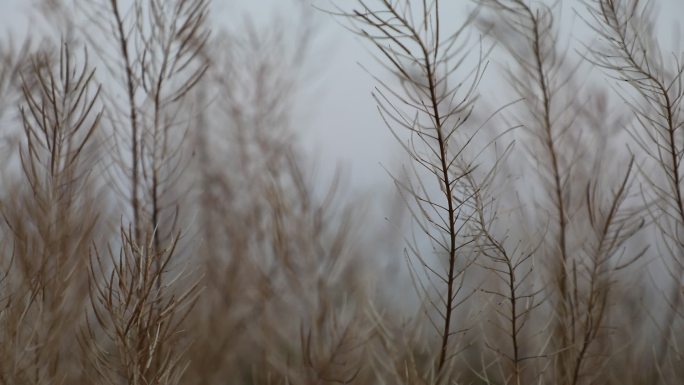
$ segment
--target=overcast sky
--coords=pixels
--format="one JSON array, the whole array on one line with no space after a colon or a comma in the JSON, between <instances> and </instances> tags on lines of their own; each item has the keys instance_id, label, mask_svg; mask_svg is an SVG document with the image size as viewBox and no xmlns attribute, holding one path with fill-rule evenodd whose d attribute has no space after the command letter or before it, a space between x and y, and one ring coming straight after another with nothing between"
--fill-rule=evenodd
<instances>
[{"instance_id":1,"label":"overcast sky","mask_svg":"<svg viewBox=\"0 0 684 385\"><path fill-rule=\"evenodd\" d=\"M352 179L361 186L368 187L387 182L388 178L380 163L391 168L390 163L399 162L402 158L394 139L383 125L370 94L375 84L371 77L359 64L382 76L382 72L375 63L370 49L363 41L346 30L329 15L317 13L320 36L318 50L311 55L320 67L320 81L313 100L307 101L307 106L311 106L311 120L305 135L307 147L315 149L322 162L327 164L341 162L351 173ZM226 21L233 16L245 13L264 21L275 14L288 15L292 0L235 0L216 3ZM675 48L677 37L681 39L683 31L678 24L684 17L684 0L653 0L660 11L657 18L660 37L665 46ZM563 30L572 34L575 38L585 40L590 32L574 12L581 2L576 0L562 0ZM447 0L441 2L443 17L455 25L462 20L466 10L473 8L473 2L466 0ZM485 88L481 93L490 104L505 103L512 99L504 95L494 95ZM483 84L498 82L496 66L491 66ZM330 0L317 0L313 3L322 8L330 7ZM340 5L353 5L356 1L338 0L333 2Z\"/></svg>"},{"instance_id":2,"label":"overcast sky","mask_svg":"<svg viewBox=\"0 0 684 385\"><path fill-rule=\"evenodd\" d=\"M371 92L375 84L372 78L360 65L361 64L382 78L387 78L375 62L367 44L342 27L329 15L316 11L312 14L318 24L317 44L311 54L310 60L317 80L305 93L301 102L303 115L302 124L297 127L302 141L310 156L316 160L319 173L325 175L341 164L346 172L347 180L355 192L373 192L368 220L374 223L383 223L379 230L394 231L397 223L387 223L383 219L392 215L389 208L377 203L393 190L391 179L383 168L395 169L405 159L395 140L379 117ZM241 22L248 18L265 25L276 16L297 24L296 13L292 6L293 2L306 0L213 0L212 16L222 28L240 28ZM31 0L0 0L0 30L18 42L28 34L39 34L44 25L40 17L31 16ZM655 0L659 6L658 31L664 46L681 53L676 42L682 38L682 30L676 26L684 14L684 0ZM499 67L490 65L480 90L488 107L494 109L513 100L513 96L495 92L491 85L501 81ZM563 0L563 30L574 37L586 41L589 30L572 10L581 3L577 0ZM465 0L444 0L441 14L451 27L457 25L473 2ZM327 7L329 0L315 0L322 7ZM351 4L355 1L335 0L339 4ZM402 258L394 258L395 263L402 264Z\"/></svg>"},{"instance_id":3,"label":"overcast sky","mask_svg":"<svg viewBox=\"0 0 684 385\"><path fill-rule=\"evenodd\" d=\"M351 175L354 184L367 188L389 180L380 164L394 163L400 159L395 141L382 123L370 94L374 85L371 77L358 63L362 64L374 72L379 72L367 45L363 44L362 40L344 29L330 16L317 11L312 13L317 19L317 45L311 56L319 80L303 100L307 119L301 129L306 147L311 150L322 165L322 169L329 170L336 164L342 164ZM265 24L274 17L296 20L292 5L295 0L214 0L212 14L217 22L226 26L240 26L239 22L248 17ZM3 34L11 34L17 40L40 27L40 19L31 15L31 0L0 0L0 28ZM682 30L676 25L684 14L684 0L654 0L660 10L658 21L659 32L665 43L674 49L677 37L681 38ZM571 29L573 35L583 39L589 31L574 14L573 9L581 3L575 0L563 0L563 26ZM444 0L442 4L442 16L454 25L463 17L465 9L472 8L472 2L463 0ZM490 67L484 85L496 78L496 67ZM316 0L315 4L323 8L330 7L329 0ZM481 93L491 102L496 98L484 88ZM354 4L355 1L336 0L337 5Z\"/></svg>"}]
</instances>

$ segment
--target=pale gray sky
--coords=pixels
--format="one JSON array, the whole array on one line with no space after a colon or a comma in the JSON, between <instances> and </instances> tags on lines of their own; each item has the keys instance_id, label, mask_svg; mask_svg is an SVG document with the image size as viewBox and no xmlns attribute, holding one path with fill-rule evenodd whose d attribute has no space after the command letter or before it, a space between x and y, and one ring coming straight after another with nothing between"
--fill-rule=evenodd
<instances>
[{"instance_id":1,"label":"pale gray sky","mask_svg":"<svg viewBox=\"0 0 684 385\"><path fill-rule=\"evenodd\" d=\"M381 167L381 163L389 167L403 159L394 140L380 119L374 101L370 95L375 83L371 77L359 64L383 78L382 70L376 64L368 45L345 29L329 15L314 13L318 20L320 37L317 51L312 52L312 58L318 66L320 79L312 97L305 102L311 119L304 135L305 143L326 166L340 162L348 168L355 183L365 188L388 182L389 178ZM265 23L275 15L287 16L291 11L293 0L229 0L215 3L220 16L216 19L233 20L238 15L247 15ZM653 0L659 9L658 26L663 43L675 49L675 41L683 32L677 27L684 15L684 0ZM576 0L562 0L563 29L579 39L586 39L590 32L574 12L582 10L581 2ZM472 9L473 1L447 0L441 2L443 17L455 25L462 20L466 9ZM482 93L484 98L494 106L508 102L512 97L495 93L483 86ZM497 66L491 66L483 81L484 86L501 81L496 74ZM316 0L312 2L322 8L330 8L331 0ZM357 1L333 0L335 4L342 6L353 6Z\"/></svg>"},{"instance_id":2,"label":"pale gray sky","mask_svg":"<svg viewBox=\"0 0 684 385\"><path fill-rule=\"evenodd\" d=\"M395 140L380 118L371 95L375 82L359 63L382 78L388 78L375 62L367 44L343 28L330 16L316 11L312 13L319 23L317 45L310 58L318 80L308 90L300 104L304 118L302 124L298 126L303 143L317 163L319 173L325 175L341 164L347 172L347 180L355 192L374 191L369 220L384 223L382 228L392 231L397 224L383 222L383 218L392 214L376 202L392 190L391 181L382 165L393 170L405 159ZM297 24L296 13L291 10L294 0L214 0L212 16L220 26L232 29L239 28L246 17L265 25L276 16ZM11 34L18 42L28 34L48 33L39 17L31 16L31 0L0 0L0 34ZM675 26L684 16L684 0L654 0L660 8L658 19L659 34L664 44L674 50L683 30ZM491 86L502 81L496 65L491 65L486 74L481 89L482 98L490 109L495 109L515 98L499 92L500 88ZM575 16L572 7L579 7L580 0L563 0L563 28L577 38L585 39L589 31L580 19ZM464 17L466 7L472 7L472 1L443 0L442 19L454 26ZM354 4L351 0L332 0L339 4ZM328 0L315 0L320 6L325 7ZM400 257L395 259L398 264L403 263Z\"/></svg>"},{"instance_id":3,"label":"pale gray sky","mask_svg":"<svg viewBox=\"0 0 684 385\"><path fill-rule=\"evenodd\" d=\"M319 36L316 50L311 55L319 79L303 101L307 118L301 129L305 146L312 151L322 166L322 170L331 170L337 162L343 164L352 175L353 182L362 188L374 186L389 179L380 165L394 163L400 159L395 141L382 123L370 94L375 84L370 75L360 67L359 62L382 77L383 75L363 41L340 26L331 16L316 11L311 13L317 19ZM266 25L274 17L296 21L292 9L297 0L213 0L213 15L216 21L228 28L235 28L247 17ZM41 29L41 19L31 14L31 0L0 0L0 28L2 34L11 34L17 41L29 33L34 34ZM658 18L659 33L664 42L674 48L683 31L676 23L684 17L684 0L653 0L660 11ZM581 2L576 0L563 0L563 22L565 28L571 27L572 35L585 39L588 32L582 21L575 17L573 9L581 7ZM455 25L463 16L465 7L472 8L472 1L444 0L442 4L442 16ZM482 93L484 98L493 104L506 102L508 97L494 94L483 86ZM485 77L485 85L498 81L495 66L491 66ZM330 7L330 0L315 0L315 4L323 8ZM335 0L336 5L355 5L356 1Z\"/></svg>"}]
</instances>

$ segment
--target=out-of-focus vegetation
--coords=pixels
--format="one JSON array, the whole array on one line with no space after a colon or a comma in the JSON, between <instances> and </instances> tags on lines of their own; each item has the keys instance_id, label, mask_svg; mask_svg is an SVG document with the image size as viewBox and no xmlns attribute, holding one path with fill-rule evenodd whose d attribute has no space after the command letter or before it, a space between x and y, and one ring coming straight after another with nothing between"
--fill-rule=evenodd
<instances>
[{"instance_id":1,"label":"out-of-focus vegetation","mask_svg":"<svg viewBox=\"0 0 684 385\"><path fill-rule=\"evenodd\" d=\"M226 29L211 17L211 0L142 0L43 1L29 8L58 38L6 39L0 45L0 128L3 138L0 201L0 384L389 384L680 384L684 375L681 349L684 321L684 185L682 181L684 55L657 38L654 4L637 0L580 0L572 2L591 40L577 43L561 32L561 5L527 0L480 0L469 3L467 18L450 14L438 0L367 0L314 4L292 1L294 22ZM378 58L372 92L382 122L405 151L407 161L387 178L396 188L401 204L384 204L397 196L372 191L370 201L357 202L343 194L344 177L326 184L311 176L312 165L297 138L298 112L315 106L301 106L300 91L316 81L307 61L316 55L314 14L332 18L363 39ZM365 222L367 205L381 206L395 222L381 225ZM406 276L382 269L383 257L402 261ZM412 288L418 301L387 295Z\"/></svg>"}]
</instances>

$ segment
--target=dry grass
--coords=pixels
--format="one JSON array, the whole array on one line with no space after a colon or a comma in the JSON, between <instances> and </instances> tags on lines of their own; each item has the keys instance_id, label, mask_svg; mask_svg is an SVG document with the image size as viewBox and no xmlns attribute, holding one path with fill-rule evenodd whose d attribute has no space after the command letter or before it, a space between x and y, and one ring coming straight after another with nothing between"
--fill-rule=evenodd
<instances>
[{"instance_id":1,"label":"dry grass","mask_svg":"<svg viewBox=\"0 0 684 385\"><path fill-rule=\"evenodd\" d=\"M322 11L296 1L297 29L280 22L262 30L247 22L242 29L222 30L211 21L210 0L96 1L70 4L44 0L36 9L60 39L0 45L0 125L3 137L0 201L0 384L488 384L678 384L684 376L681 329L684 323L684 200L682 196L683 58L658 41L652 5L638 0L581 0L575 4L593 39L570 51L560 23L561 5L521 0L479 0L458 26L439 1L375 0L327 4ZM380 63L372 92L380 117L407 155L403 171L390 176L410 220L409 232L370 241L379 231L365 224L364 207L344 197L345 178L339 174L325 187L314 177L296 136L300 91L314 82L306 59L315 49L313 12L331 15L370 45ZM377 259L385 242L402 243L409 278L395 287ZM389 302L383 294L412 286L419 300L415 310ZM492 106L485 80L500 75L496 93L509 101Z\"/></svg>"}]
</instances>

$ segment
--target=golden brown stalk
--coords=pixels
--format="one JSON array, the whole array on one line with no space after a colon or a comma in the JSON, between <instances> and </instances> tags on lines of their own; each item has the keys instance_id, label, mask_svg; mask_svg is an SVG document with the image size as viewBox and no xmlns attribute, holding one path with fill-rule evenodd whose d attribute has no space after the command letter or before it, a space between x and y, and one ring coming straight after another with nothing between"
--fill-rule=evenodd
<instances>
[{"instance_id":1,"label":"golden brown stalk","mask_svg":"<svg viewBox=\"0 0 684 385\"><path fill-rule=\"evenodd\" d=\"M632 99L625 98L637 121L631 132L646 160L652 162L660 174L641 173L650 188L650 212L658 230L664 236L660 239L672 262L663 261L672 279L671 293L667 299L668 309L663 319L660 342L654 347L655 357L650 374L644 379L650 383L668 383L669 375L677 377L676 369L666 363L668 352L673 341L675 326L681 317L682 297L684 290L684 243L682 239L682 227L684 223L684 199L681 158L682 144L680 132L684 124L681 114L684 89L682 78L684 67L678 57L668 64L661 55L662 47L653 33L652 5L649 1L631 0L598 0L585 2L590 12L589 25L603 41L604 45L593 50L592 61L636 92Z\"/></svg>"},{"instance_id":2,"label":"golden brown stalk","mask_svg":"<svg viewBox=\"0 0 684 385\"><path fill-rule=\"evenodd\" d=\"M427 282L419 282L419 292L432 305L427 317L440 334L434 369L444 379L456 353L454 337L465 332L455 327L454 310L473 293L464 288L464 271L472 262L466 250L472 242L467 233L467 225L472 215L472 197L474 193L463 178L473 171L473 161L465 157L466 148L474 136L465 132L466 122L472 113L478 85L484 68L484 54L481 49L474 68L464 69L463 62L468 55L463 47L464 40L463 31L469 24L469 20L452 34L445 34L440 24L440 2L423 2L414 9L412 1L382 1L375 6L360 0L357 9L351 12L340 11L334 13L350 20L353 31L370 41L378 51L384 67L400 84L394 85L376 79L380 85L374 94L382 118L411 158L411 169L418 181L414 183L404 183L395 177L395 183L411 208L414 221L434 248L439 262L431 263L432 256L425 255L418 244L409 244L412 258L418 262L421 272L413 271L428 276ZM453 83L456 74L464 78ZM439 272L440 266L446 266L444 272ZM432 191L433 183L439 192Z\"/></svg>"}]
</instances>

